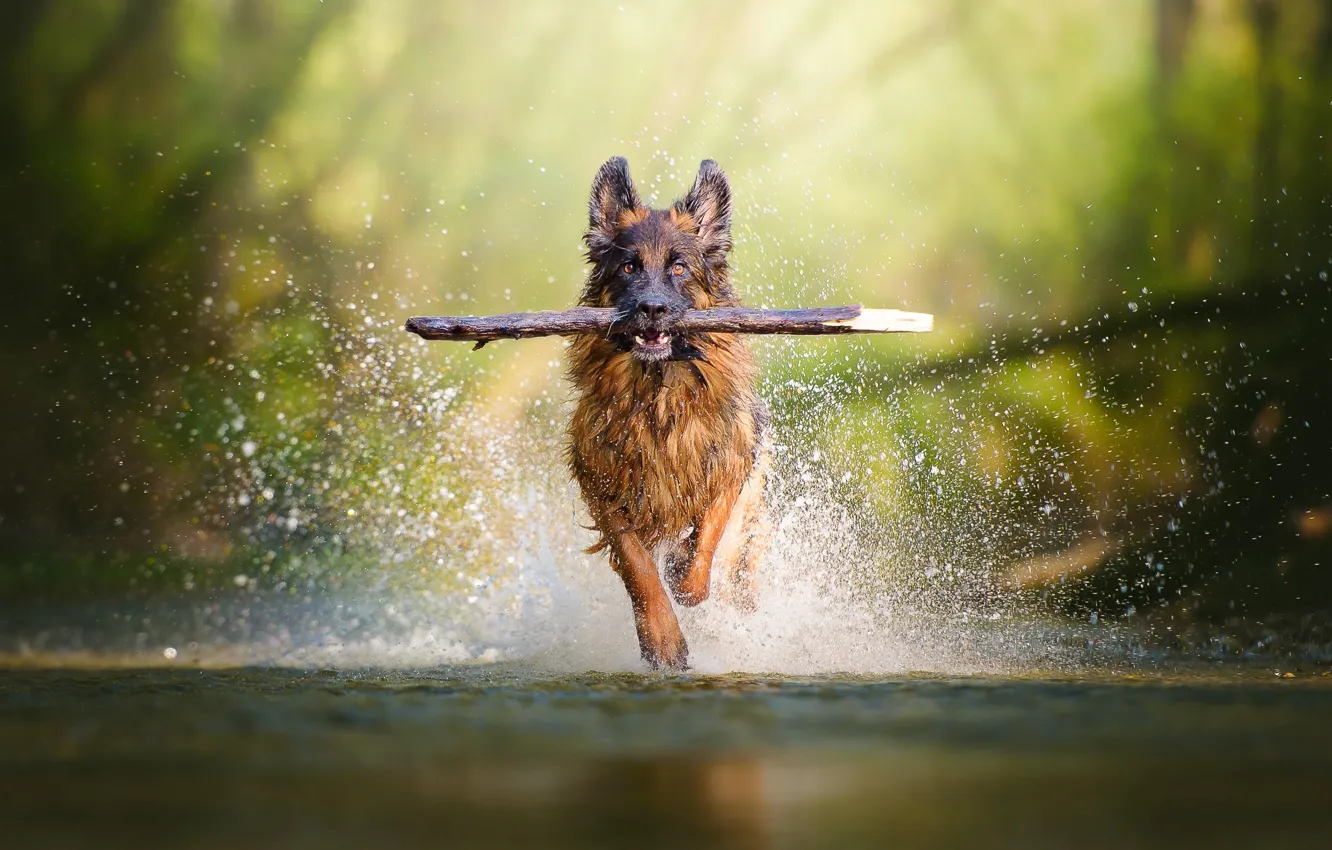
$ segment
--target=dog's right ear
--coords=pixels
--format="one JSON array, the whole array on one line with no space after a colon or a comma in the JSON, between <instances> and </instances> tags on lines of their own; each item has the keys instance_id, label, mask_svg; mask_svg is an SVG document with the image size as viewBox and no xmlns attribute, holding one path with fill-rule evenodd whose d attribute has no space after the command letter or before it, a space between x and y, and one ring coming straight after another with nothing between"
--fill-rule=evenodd
<instances>
[{"instance_id":1,"label":"dog's right ear","mask_svg":"<svg viewBox=\"0 0 1332 850\"><path fill-rule=\"evenodd\" d=\"M613 238L624 212L639 209L642 205L630 176L628 162L624 157L613 157L602 165L593 182L589 205L589 243L596 235L608 240Z\"/></svg>"}]
</instances>

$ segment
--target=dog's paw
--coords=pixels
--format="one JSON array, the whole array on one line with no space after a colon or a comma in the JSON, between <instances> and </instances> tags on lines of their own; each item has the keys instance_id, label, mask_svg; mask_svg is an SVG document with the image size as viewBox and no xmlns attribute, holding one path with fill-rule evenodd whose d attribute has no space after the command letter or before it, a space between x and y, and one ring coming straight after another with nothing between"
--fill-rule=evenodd
<instances>
[{"instance_id":1,"label":"dog's paw","mask_svg":"<svg viewBox=\"0 0 1332 850\"><path fill-rule=\"evenodd\" d=\"M670 563L666 571L667 585L675 602L680 605L688 607L696 606L707 600L710 595L710 571L694 563Z\"/></svg>"},{"instance_id":2,"label":"dog's paw","mask_svg":"<svg viewBox=\"0 0 1332 850\"><path fill-rule=\"evenodd\" d=\"M650 668L657 670L662 669L679 672L688 669L688 645L677 624L673 629L665 628L655 634L640 633L640 645L641 655Z\"/></svg>"},{"instance_id":3,"label":"dog's paw","mask_svg":"<svg viewBox=\"0 0 1332 850\"><path fill-rule=\"evenodd\" d=\"M670 585L672 596L677 604L688 607L696 606L709 598L710 589L708 585L692 586L685 582Z\"/></svg>"},{"instance_id":4,"label":"dog's paw","mask_svg":"<svg viewBox=\"0 0 1332 850\"><path fill-rule=\"evenodd\" d=\"M642 656L652 670L664 670L672 672L685 672L688 668L688 651L685 643L682 639L678 646L659 648L643 647Z\"/></svg>"}]
</instances>

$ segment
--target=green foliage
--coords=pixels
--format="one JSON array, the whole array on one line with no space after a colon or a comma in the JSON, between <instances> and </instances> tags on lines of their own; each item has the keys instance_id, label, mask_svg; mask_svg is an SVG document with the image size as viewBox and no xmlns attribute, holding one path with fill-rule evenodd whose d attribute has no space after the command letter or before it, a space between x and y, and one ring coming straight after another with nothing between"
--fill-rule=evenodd
<instances>
[{"instance_id":1,"label":"green foliage","mask_svg":"<svg viewBox=\"0 0 1332 850\"><path fill-rule=\"evenodd\" d=\"M554 344L496 344L480 354L398 338L405 315L553 307L568 303L580 282L586 183L605 156L628 154L641 189L660 205L683 191L701 157L720 159L737 189L737 283L750 303L774 306L844 301L935 311L940 331L930 339L762 344L790 482L811 474L882 530L886 550L912 539L911 563L950 563L992 582L1021 582L1039 560L1093 539L1111 541L1095 560L1058 574L1060 605L1106 611L1179 600L1303 606L1325 583L1328 537L1314 519L1332 511L1332 449L1316 436L1328 395L1332 169L1328 169L1332 11L1318 2L876 3L707 6L385 3L122 3L86 1L7 8L0 158L11 299L0 317L0 392L13 413L0 424L0 537L7 563L99 561L123 578L143 556L217 565L266 559L272 575L307 576L311 558L376 570L387 538L419 569L463 563L483 574L506 560L522 514L512 449L551 475L561 390L552 387ZM537 448L514 449L518 422L535 429Z\"/></svg>"}]
</instances>

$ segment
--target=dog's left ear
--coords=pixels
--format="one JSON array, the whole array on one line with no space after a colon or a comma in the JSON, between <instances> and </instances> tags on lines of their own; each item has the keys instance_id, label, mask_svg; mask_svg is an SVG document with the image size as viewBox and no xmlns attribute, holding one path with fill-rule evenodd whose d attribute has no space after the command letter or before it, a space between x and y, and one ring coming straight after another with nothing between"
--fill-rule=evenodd
<instances>
[{"instance_id":1,"label":"dog's left ear","mask_svg":"<svg viewBox=\"0 0 1332 850\"><path fill-rule=\"evenodd\" d=\"M730 229L732 205L729 181L719 165L713 160L707 159L702 162L692 189L679 205L682 210L690 214L698 228L698 234L709 262L721 261L732 246Z\"/></svg>"}]
</instances>

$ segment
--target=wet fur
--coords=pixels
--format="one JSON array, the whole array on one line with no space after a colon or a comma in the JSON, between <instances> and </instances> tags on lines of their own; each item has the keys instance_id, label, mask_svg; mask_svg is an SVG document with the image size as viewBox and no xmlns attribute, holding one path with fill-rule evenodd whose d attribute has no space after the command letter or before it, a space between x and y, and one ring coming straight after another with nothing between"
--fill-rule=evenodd
<instances>
[{"instance_id":1,"label":"wet fur","mask_svg":"<svg viewBox=\"0 0 1332 850\"><path fill-rule=\"evenodd\" d=\"M686 650L668 603L663 610L653 562L650 577L640 552L666 551L668 577L677 601L692 605L707 597L709 563L695 565L689 578L690 562L713 559L699 538L719 523L730 529L723 577L732 596L743 602L752 587L753 563L761 547L751 544L760 518L766 410L755 390L756 367L744 339L734 335L696 335L674 342L672 359L646 360L634 354L626 334L578 336L568 350L569 374L578 397L569 428L568 461L601 537L591 551L609 549L612 565L625 580L634 606L643 657L655 666L684 667ZM727 255L730 249L730 187L717 164L705 160L691 193L668 210L649 210L640 203L622 159L605 164L593 185L587 246L591 271L579 304L622 309L628 327L636 300L659 291L671 306L701 309L739 304L731 286ZM658 273L676 263L684 264L684 274ZM626 263L640 265L633 276L622 273Z\"/></svg>"},{"instance_id":2,"label":"wet fur","mask_svg":"<svg viewBox=\"0 0 1332 850\"><path fill-rule=\"evenodd\" d=\"M570 427L570 466L603 537L592 551L606 548L605 530L613 528L634 530L649 550L680 537L686 530L697 525L708 506L725 490L741 488L754 467L762 424L751 384L755 373L752 359L740 340L696 341L707 360L640 364L605 341L584 336L570 348L569 356L574 382L580 394Z\"/></svg>"}]
</instances>

